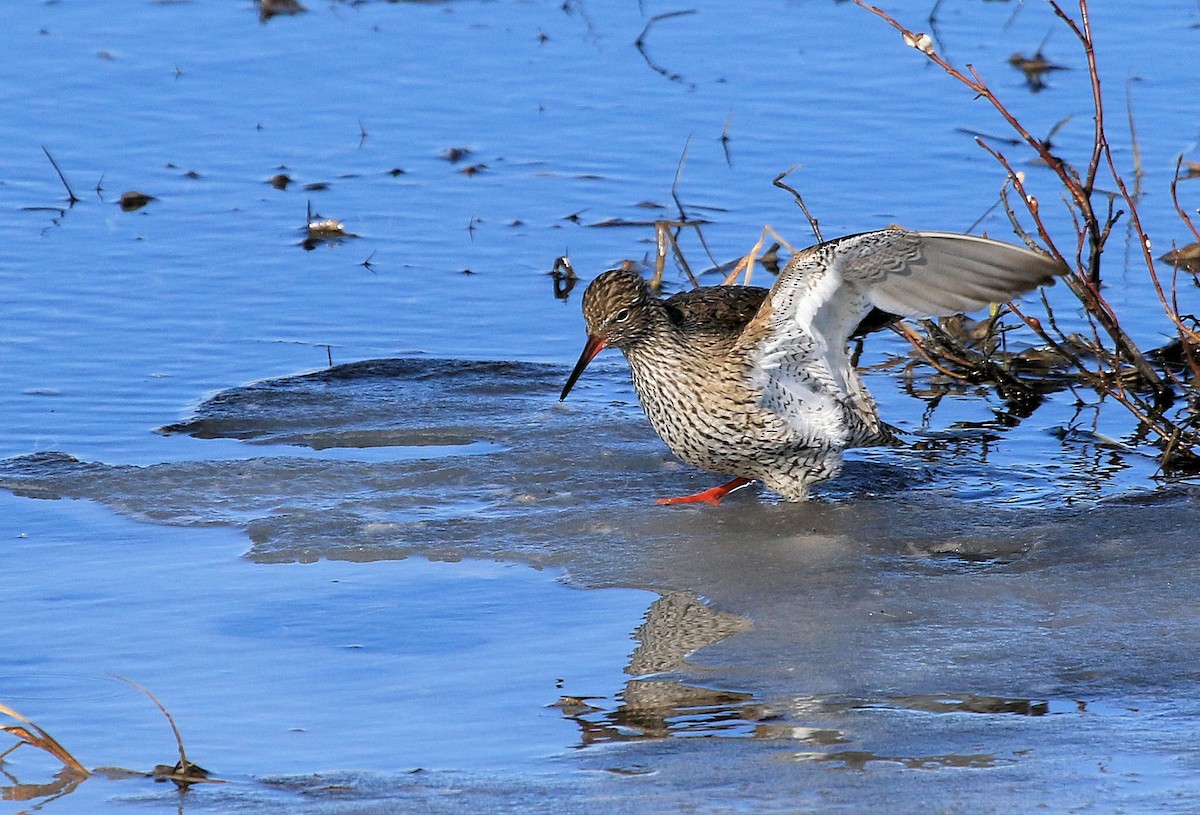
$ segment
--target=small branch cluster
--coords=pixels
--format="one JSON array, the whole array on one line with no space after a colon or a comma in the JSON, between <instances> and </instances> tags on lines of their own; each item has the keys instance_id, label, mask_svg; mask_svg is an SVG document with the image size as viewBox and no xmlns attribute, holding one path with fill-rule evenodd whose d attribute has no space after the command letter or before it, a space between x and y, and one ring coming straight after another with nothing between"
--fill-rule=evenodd
<instances>
[{"instance_id":1,"label":"small branch cluster","mask_svg":"<svg viewBox=\"0 0 1200 815\"><path fill-rule=\"evenodd\" d=\"M1013 305L1011 311L1033 330L1076 380L1122 405L1138 420L1140 433L1153 439L1161 451L1160 466L1166 474L1200 470L1200 421L1195 410L1200 401L1200 329L1196 318L1181 312L1175 279L1165 288L1153 261L1150 240L1142 225L1137 204L1114 160L1106 131L1104 105L1087 0L1079 0L1077 19L1069 15L1053 0L1046 1L1077 40L1085 56L1092 95L1094 127L1091 153L1082 172L1053 152L1050 143L1033 135L994 92L973 65L961 70L940 55L929 35L910 31L889 14L860 0L854 2L884 20L902 34L903 40L992 107L1050 171L1063 192L1072 218L1073 234L1054 236L1043 218L1038 199L1026 188L1026 181L1002 151L978 136L975 141L999 163L1007 177L1001 197L1014 229L1032 246L1039 245L1071 269L1065 281L1082 307L1091 335L1069 334L1060 329L1048 301L1042 297L1045 320ZM1119 314L1101 293L1101 258L1114 225L1125 216L1136 237L1149 280L1178 338L1165 349L1145 354L1122 328ZM925 337L910 336L920 353L946 373L948 367L963 371L960 378L973 379L985 375L1010 391L1020 390L1011 365L998 366L990 355L974 353L949 337L926 333ZM1171 188L1177 212L1190 231L1200 240L1195 225L1177 199L1180 159ZM1117 193L1100 192L1096 182L1100 178ZM1009 190L1021 200L1014 209Z\"/></svg>"}]
</instances>

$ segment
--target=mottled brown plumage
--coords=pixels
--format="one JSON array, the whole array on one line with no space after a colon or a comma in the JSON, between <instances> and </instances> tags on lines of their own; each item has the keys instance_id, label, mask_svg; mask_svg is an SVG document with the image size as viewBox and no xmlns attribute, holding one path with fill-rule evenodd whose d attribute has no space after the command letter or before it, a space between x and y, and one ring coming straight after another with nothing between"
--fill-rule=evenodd
<instances>
[{"instance_id":1,"label":"mottled brown plumage","mask_svg":"<svg viewBox=\"0 0 1200 815\"><path fill-rule=\"evenodd\" d=\"M884 443L892 438L847 355L847 340L867 315L879 310L905 316L938 316L997 303L1051 281L1066 268L1044 255L992 240L963 235L914 232L894 227L823 243L795 254L771 290L738 286L698 288L661 301L637 273L607 271L592 282L582 298L589 339L562 393L563 400L593 356L608 345L620 349L628 360L638 397L650 422L673 453L696 467L737 477L724 486L671 502L694 500L716 503L725 493L755 479L791 500L805 500L809 485L837 474L845 448Z\"/></svg>"}]
</instances>

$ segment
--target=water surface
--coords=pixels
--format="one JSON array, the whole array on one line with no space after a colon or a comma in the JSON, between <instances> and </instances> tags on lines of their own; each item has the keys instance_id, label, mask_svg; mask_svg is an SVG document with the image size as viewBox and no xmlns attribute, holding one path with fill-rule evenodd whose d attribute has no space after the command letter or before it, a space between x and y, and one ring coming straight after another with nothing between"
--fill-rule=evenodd
<instances>
[{"instance_id":1,"label":"water surface","mask_svg":"<svg viewBox=\"0 0 1200 815\"><path fill-rule=\"evenodd\" d=\"M1004 126L865 11L838 2L770 2L732 14L720 3L691 4L638 37L653 16L685 7L566 3L333 3L260 22L256 5L130 2L25 4L4 29L0 168L0 356L0 535L5 539L0 700L37 720L88 765L147 770L174 761L172 734L153 704L111 673L151 688L178 720L191 758L228 783L177 791L144 778L55 779L57 764L25 747L3 759L5 808L62 812L592 811L615 804L627 811L1188 811L1196 795L1194 486L1163 483L1125 416L1063 390L1019 422L987 388L941 390L928 374L902 375L906 347L886 333L867 343L868 386L910 446L860 452L811 505L792 506L749 488L717 508L660 509L651 500L717 483L673 461L644 422L618 355L600 357L565 405L556 396L583 340L577 290L559 300L547 271L566 252L583 277L654 253L650 226L595 227L610 219L644 222L678 213L671 186L687 214L710 222L682 246L697 271L746 253L768 223L802 246L810 236L790 196L770 184L787 167L829 236L888 225L1010 234L994 199L1003 176L962 130L1001 133ZM1122 119L1125 85L1137 116L1146 226L1163 246L1188 240L1166 192L1177 154L1195 158L1195 10L1145 2L1093 10L1112 120ZM1069 35L1041 5L943 2L933 30L944 53L977 66L1040 133L1071 116L1054 141L1078 162L1090 143L1087 76ZM1107 284L1137 342L1154 347L1168 332L1123 232L1113 238ZM1065 69L1032 94L1008 57L1040 47ZM308 215L339 220L355 238L303 247ZM1060 291L1052 292L1063 325L1084 327ZM155 198L131 213L116 202L131 189ZM1124 128L1113 126L1117 160L1133 162ZM1052 224L1066 223L1046 187L1039 192ZM80 200L69 207L46 148ZM922 9L901 11L915 28L931 28Z\"/></svg>"}]
</instances>

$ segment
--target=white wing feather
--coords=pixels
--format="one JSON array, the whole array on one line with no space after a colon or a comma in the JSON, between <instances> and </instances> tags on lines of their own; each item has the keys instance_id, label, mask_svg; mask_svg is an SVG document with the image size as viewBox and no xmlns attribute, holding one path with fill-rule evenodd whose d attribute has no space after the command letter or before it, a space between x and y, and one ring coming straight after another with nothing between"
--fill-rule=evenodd
<instances>
[{"instance_id":1,"label":"white wing feather","mask_svg":"<svg viewBox=\"0 0 1200 815\"><path fill-rule=\"evenodd\" d=\"M762 391L762 404L784 418L802 438L821 438L838 447L854 436L868 436L880 428L874 405L850 364L846 346L851 333L872 306L903 316L932 317L979 309L991 303L1003 302L1049 282L1067 269L1048 256L1002 242L967 235L914 231L892 228L845 237L801 251L788 263L769 295L770 318L752 369L752 385Z\"/></svg>"}]
</instances>

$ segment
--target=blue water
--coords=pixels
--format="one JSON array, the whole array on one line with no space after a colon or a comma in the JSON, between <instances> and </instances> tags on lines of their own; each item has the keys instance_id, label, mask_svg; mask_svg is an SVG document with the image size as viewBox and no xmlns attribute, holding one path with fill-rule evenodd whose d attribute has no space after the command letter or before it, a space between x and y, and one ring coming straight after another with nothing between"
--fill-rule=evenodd
<instances>
[{"instance_id":1,"label":"blue water","mask_svg":"<svg viewBox=\"0 0 1200 815\"><path fill-rule=\"evenodd\" d=\"M930 800L938 807L1166 810L1195 791L1191 662L1194 522L1187 485L1163 486L1121 409L1081 407L1066 390L1012 429L995 418L1004 406L985 390L954 391L930 408L927 373L908 386L892 362L908 350L889 333L871 337L864 363L883 416L928 449L861 452L815 507L790 508L745 490L718 513L657 511L650 499L708 485L709 477L675 465L643 422L617 355L601 357L563 407L556 393L583 340L578 290L560 301L546 272L565 253L585 280L622 261L653 257L653 229L591 224L675 216L674 191L719 263L745 254L768 223L799 247L812 239L801 213L770 180L788 168L827 237L887 225L1011 234L994 203L1003 175L962 129L1004 135L1004 124L868 13L844 2L695 3L646 32L644 55L632 45L652 16L686 7L573 2L311 3L309 12L260 22L255 4L128 2L20 4L0 32L0 405L3 470L0 701L36 719L87 763L143 769L173 761L171 735L152 704L108 675L117 672L153 689L178 718L192 758L236 784L193 789L187 808L333 811L325 781L364 804L487 811L494 795L527 811L589 811L599 799L665 812L709 802L730 810ZM1189 240L1167 193L1177 154L1196 161L1196 10L1158 1L1093 8L1115 157L1131 166L1125 96L1136 114L1145 224L1159 252ZM958 2L900 12L957 63L974 63L1039 135L1070 114L1054 143L1081 163L1092 140L1086 74L1070 34L1039 3ZM700 652L649 671L672 688L639 709L634 634L660 591L706 597L715 613L748 619L753 631L706 620L654 629L647 651ZM350 378L339 387L294 377L334 365L390 359L528 362L515 374L467 366L465 392ZM1153 348L1169 333L1122 220L1106 255L1107 291L1138 343ZM176 810L173 790L147 781L87 781L46 811ZM1048 703L1053 717L942 714L894 700L965 694ZM205 413L216 395L237 401L232 433L206 439L158 429ZM1006 60L1042 45L1061 70L1035 95ZM56 764L23 747L2 765L22 783L45 783ZM1069 225L1044 172L1005 146L1029 177L1054 228ZM304 250L309 211L358 236ZM848 749L871 755L853 778L822 757ZM688 703L690 687L722 688L751 700ZM575 718L547 705L570 695L604 697ZM1085 328L1059 286L1051 295L1064 327ZM699 241L686 231L681 245L696 270L712 265ZM658 740L659 731L709 736L731 716L730 739ZM156 197L134 213L116 204L131 189ZM53 156L80 201L72 205L43 148ZM1072 714L1076 694L1106 715Z\"/></svg>"}]
</instances>

